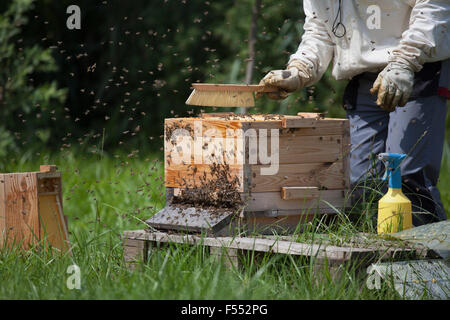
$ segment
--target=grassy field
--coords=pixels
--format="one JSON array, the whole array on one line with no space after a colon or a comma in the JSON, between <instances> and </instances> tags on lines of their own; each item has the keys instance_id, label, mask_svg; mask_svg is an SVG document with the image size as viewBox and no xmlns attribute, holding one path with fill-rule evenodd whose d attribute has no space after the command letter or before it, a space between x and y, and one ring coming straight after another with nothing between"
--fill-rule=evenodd
<instances>
[{"instance_id":1,"label":"grassy field","mask_svg":"<svg viewBox=\"0 0 450 320\"><path fill-rule=\"evenodd\" d=\"M350 268L344 269L344 276L335 281L323 270L323 277L314 275L311 263L303 259L293 259L289 257L266 257L258 267L250 257L246 262L248 266L242 270L226 271L222 265L214 261L200 248L188 248L181 245L151 253L151 261L134 273L124 268L121 235L124 230L144 228L143 221L164 206L163 167L160 155L146 157L141 155L114 157L60 155L39 159L25 155L19 160L8 159L2 171L8 172L35 171L40 163L57 164L63 173L65 215L69 218L70 239L73 245L73 256L58 256L36 251L24 253L8 250L0 251L0 299L401 299L392 288L385 286L380 290L368 290L365 284L366 278L365 274L357 274ZM440 182L444 202L448 208L450 204L450 153L447 147ZM69 290L66 285L68 276L67 267L73 264L79 265L81 272L81 290Z\"/></svg>"}]
</instances>

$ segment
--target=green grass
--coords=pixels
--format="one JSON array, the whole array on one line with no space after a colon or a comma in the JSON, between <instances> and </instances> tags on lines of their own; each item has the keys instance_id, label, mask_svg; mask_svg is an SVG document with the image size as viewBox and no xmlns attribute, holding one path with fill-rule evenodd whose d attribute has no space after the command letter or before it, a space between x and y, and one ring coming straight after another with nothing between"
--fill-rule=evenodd
<instances>
[{"instance_id":1,"label":"green grass","mask_svg":"<svg viewBox=\"0 0 450 320\"><path fill-rule=\"evenodd\" d=\"M23 155L21 159L3 162L2 172L36 171L42 163L57 164L63 173L64 209L69 221L70 240L73 246L73 256L60 256L34 250L25 253L14 250L1 250L0 255L0 299L396 299L400 298L392 288L385 286L380 290L368 290L365 284L366 275L357 273L349 267L345 267L342 278L335 279L323 270L318 277L313 272L313 260L283 256L264 256L261 263L256 264L253 256L245 258L246 269L228 271L219 263L214 260L200 247L188 247L180 245L151 252L150 262L139 267L137 271L131 273L124 265L121 238L123 230L144 229L143 221L163 207L165 202L161 156L148 156L136 155L115 157L88 156L68 154L37 158L29 155ZM310 225L310 230L300 237L311 237L316 230L329 231L330 238L346 237L358 230L363 230L368 222L363 219L354 226L344 216L340 215L331 229L317 224ZM444 204L450 205L449 176L450 161L447 152L440 181ZM81 290L69 290L65 284L69 275L66 271L71 264L77 264L81 270Z\"/></svg>"},{"instance_id":2,"label":"green grass","mask_svg":"<svg viewBox=\"0 0 450 320\"><path fill-rule=\"evenodd\" d=\"M449 212L450 204L450 146L447 142L444 146L444 152L439 182L438 186L441 194L441 198L445 209L446 209L447 218L450 219L450 210Z\"/></svg>"}]
</instances>

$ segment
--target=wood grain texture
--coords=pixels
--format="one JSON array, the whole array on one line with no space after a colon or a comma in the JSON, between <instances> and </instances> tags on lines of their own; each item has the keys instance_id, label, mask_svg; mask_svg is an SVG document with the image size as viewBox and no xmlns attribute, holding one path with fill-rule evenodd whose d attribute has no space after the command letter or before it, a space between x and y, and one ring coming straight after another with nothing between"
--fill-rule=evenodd
<instances>
[{"instance_id":1,"label":"wood grain texture","mask_svg":"<svg viewBox=\"0 0 450 320\"><path fill-rule=\"evenodd\" d=\"M193 83L192 86L195 89L201 91L222 92L220 91L239 92L278 92L278 88L263 85L259 85L237 84L221 84L199 83Z\"/></svg>"},{"instance_id":2,"label":"wood grain texture","mask_svg":"<svg viewBox=\"0 0 450 320\"><path fill-rule=\"evenodd\" d=\"M289 232L293 232L296 230L300 231L304 225L313 219L314 215L312 214L303 214L301 215L282 215L275 217L271 217L258 215L252 216L247 216L241 224L245 224L246 229L250 232L256 232L260 234L268 234L273 235L274 231L278 233Z\"/></svg>"},{"instance_id":3,"label":"wood grain texture","mask_svg":"<svg viewBox=\"0 0 450 320\"><path fill-rule=\"evenodd\" d=\"M0 175L0 210L1 214L0 227L1 232L5 234L4 240L7 240L8 246L21 244L21 247L26 250L33 244L38 244L44 237L44 229L48 229L50 242L53 247L67 250L69 247L67 224L66 219L62 211L62 185L61 173L55 171L51 168L41 168L45 171L48 169L51 171L44 172L9 173Z\"/></svg>"},{"instance_id":4,"label":"wood grain texture","mask_svg":"<svg viewBox=\"0 0 450 320\"><path fill-rule=\"evenodd\" d=\"M288 132L279 131L280 134L278 138L272 139L270 130L267 131L267 136L263 137L258 131L257 139L246 139L245 144L245 164L261 164L261 156L271 156L271 163L288 164L298 163L299 164L325 162L334 162L342 159L342 135L319 135L317 136L301 134L300 130L296 129ZM234 153L240 156L243 151L239 150ZM267 150L261 149L261 142L263 146L267 146ZM258 161L249 161L252 157ZM244 145L242 141L239 145Z\"/></svg>"},{"instance_id":5,"label":"wood grain texture","mask_svg":"<svg viewBox=\"0 0 450 320\"><path fill-rule=\"evenodd\" d=\"M224 138L228 135L230 136L238 130L242 128L242 124L237 121L227 121L223 119L215 119L204 121L200 118L178 118L174 119L166 119L165 122L164 142L165 146L165 166L168 167L173 163L178 164L185 162L185 164L196 163L206 163L203 159L203 152L206 159L210 155L214 154L214 149L219 147L220 142L212 143L211 140L216 142L216 138ZM223 152L216 152L217 156L223 156L225 151L227 150L225 145ZM226 164L226 157L224 159Z\"/></svg>"},{"instance_id":6,"label":"wood grain texture","mask_svg":"<svg viewBox=\"0 0 450 320\"><path fill-rule=\"evenodd\" d=\"M242 124L247 126L248 128L261 129L280 129L281 134L284 132L291 132L295 131L302 135L341 135L345 129L347 123L345 120L341 120L333 121L325 125L320 122L320 125L314 125L318 123L315 119L308 118L304 119L298 119L304 122L305 126L293 127L283 127L283 119L277 120L272 120L268 119L266 120L260 119L256 121L242 121ZM328 119L320 120L321 121L325 121Z\"/></svg>"},{"instance_id":7,"label":"wood grain texture","mask_svg":"<svg viewBox=\"0 0 450 320\"><path fill-rule=\"evenodd\" d=\"M226 121L222 119L207 119L208 121L195 120L177 121L166 121L165 140L165 165L169 167L172 163L179 164L197 164L217 162L232 164L249 163L249 152L255 155L259 161L255 164L261 164L259 154L260 129L266 129L268 134L267 141L269 154L278 151L279 156L278 160L280 164L323 162L332 162L342 159L342 139L343 127L331 127L332 131L327 131L325 135L311 135L321 133L322 129L287 129L279 131L278 149L273 149L270 136L269 121L257 121L253 123L230 121ZM244 138L245 132L250 136L255 135L256 139ZM260 128L255 128L255 123L261 123ZM177 131L177 129L185 129L185 131ZM244 160L244 146L246 151ZM257 131L250 132L249 129ZM338 133L332 135L329 133Z\"/></svg>"},{"instance_id":8,"label":"wood grain texture","mask_svg":"<svg viewBox=\"0 0 450 320\"><path fill-rule=\"evenodd\" d=\"M339 208L343 207L345 205L344 190L321 190L318 199L300 199L286 200L282 199L280 191L274 192L254 192L248 195L243 194L243 198L247 204L246 211L264 211L277 209L280 210L300 210L304 212L316 213L316 209L330 209L330 206L325 201Z\"/></svg>"},{"instance_id":9,"label":"wood grain texture","mask_svg":"<svg viewBox=\"0 0 450 320\"><path fill-rule=\"evenodd\" d=\"M62 176L61 172L57 171L58 172L37 172L35 173L38 179L47 178L61 178Z\"/></svg>"},{"instance_id":10,"label":"wood grain texture","mask_svg":"<svg viewBox=\"0 0 450 320\"><path fill-rule=\"evenodd\" d=\"M63 252L69 251L70 245L68 231L68 220L63 211L62 186L62 179L61 174L57 177L46 177L44 178L38 174L38 191L39 205L41 242L47 235L47 239L53 247L58 249Z\"/></svg>"},{"instance_id":11,"label":"wood grain texture","mask_svg":"<svg viewBox=\"0 0 450 320\"><path fill-rule=\"evenodd\" d=\"M350 182L350 152L351 148L350 137L350 128L349 123L346 123L346 125L344 128L344 132L342 138L342 157L343 161L344 179L346 184L346 188L350 190L351 187Z\"/></svg>"},{"instance_id":12,"label":"wood grain texture","mask_svg":"<svg viewBox=\"0 0 450 320\"><path fill-rule=\"evenodd\" d=\"M192 187L197 186L197 187L202 185L202 179L205 178L207 182L214 178L211 174L210 165L205 164L195 165L196 166L188 165L172 165L165 169L165 183L166 187L181 188ZM235 178L236 176L239 180L239 191L244 191L244 186L243 165L230 165L230 180Z\"/></svg>"},{"instance_id":13,"label":"wood grain texture","mask_svg":"<svg viewBox=\"0 0 450 320\"><path fill-rule=\"evenodd\" d=\"M327 119L318 121L321 125L316 127L290 128L283 128L281 118L277 120L260 116L255 116L251 118L237 118L225 116L220 116L216 117L212 115L207 117L204 113L203 118L173 118L165 119L165 141L172 139L172 133L177 129L185 129L191 137L202 136L206 135L211 136L218 136L224 138L227 136L227 130L232 130L241 129L245 131L249 129L266 129L270 131L272 129L280 129L279 137L288 136L292 137L299 136L307 136L312 135L316 136L333 135L341 135L345 132L348 125L346 121L337 119L337 121L328 121ZM299 120L316 121L313 119L301 119Z\"/></svg>"},{"instance_id":14,"label":"wood grain texture","mask_svg":"<svg viewBox=\"0 0 450 320\"><path fill-rule=\"evenodd\" d=\"M265 165L230 165L230 178L238 177L239 181L239 192L280 192L282 187L317 187L323 189L342 189L346 187L346 183L343 170L343 163L339 161L334 163L317 163L295 164L279 164L278 172L274 175L261 175L261 169L268 167ZM202 179L209 181L213 178L211 175L210 165L206 164L201 164L197 165L171 165L165 168L165 183L166 187L182 188L187 187L201 186ZM244 188L248 183L248 188Z\"/></svg>"},{"instance_id":15,"label":"wood grain texture","mask_svg":"<svg viewBox=\"0 0 450 320\"><path fill-rule=\"evenodd\" d=\"M296 164L280 164L278 172L276 175L261 175L260 171L263 166L257 165L250 166L251 173L250 174L250 192L263 192L280 191L282 187L296 186L309 187L317 187L323 189L341 189L345 186L343 168L342 162L337 162L335 163L318 163Z\"/></svg>"},{"instance_id":16,"label":"wood grain texture","mask_svg":"<svg viewBox=\"0 0 450 320\"><path fill-rule=\"evenodd\" d=\"M260 115L238 115L234 113L203 113L199 118L169 118L165 119L165 128L170 128L172 127L193 129L194 123L201 123L203 132L208 129L217 128L222 132L223 136L225 136L225 130L221 130L221 128L226 129L250 128L259 129L282 129L282 116ZM334 127L338 127L337 123Z\"/></svg>"},{"instance_id":17,"label":"wood grain texture","mask_svg":"<svg viewBox=\"0 0 450 320\"><path fill-rule=\"evenodd\" d=\"M241 129L243 126L243 122L238 120L227 120L223 118L205 118L207 119L199 118L170 118L165 120L164 129L165 127L165 140L172 139L172 134L175 130L180 129L184 129L189 133L191 137L199 137L205 135L213 135L215 131L220 137L226 137L227 133L227 130L232 130Z\"/></svg>"},{"instance_id":18,"label":"wood grain texture","mask_svg":"<svg viewBox=\"0 0 450 320\"><path fill-rule=\"evenodd\" d=\"M319 198L320 194L319 188L315 187L282 187L281 190L281 196L283 200L291 200L312 199Z\"/></svg>"},{"instance_id":19,"label":"wood grain texture","mask_svg":"<svg viewBox=\"0 0 450 320\"><path fill-rule=\"evenodd\" d=\"M332 127L341 126L349 120L343 119L327 118L321 119L311 118L296 116L284 116L282 123L283 128L299 128L314 127L319 128Z\"/></svg>"},{"instance_id":20,"label":"wood grain texture","mask_svg":"<svg viewBox=\"0 0 450 320\"><path fill-rule=\"evenodd\" d=\"M40 168L40 172L56 172L58 168L57 167L56 165L41 165Z\"/></svg>"},{"instance_id":21,"label":"wood grain texture","mask_svg":"<svg viewBox=\"0 0 450 320\"><path fill-rule=\"evenodd\" d=\"M209 112L211 113L202 112L201 114L200 112L200 117L203 118L218 118L231 117L235 115L235 113L231 112Z\"/></svg>"},{"instance_id":22,"label":"wood grain texture","mask_svg":"<svg viewBox=\"0 0 450 320\"><path fill-rule=\"evenodd\" d=\"M234 268L239 268L241 267L239 250L235 249L228 249L217 247L210 247L210 255L219 263L223 263L224 267L228 270L232 270Z\"/></svg>"},{"instance_id":23,"label":"wood grain texture","mask_svg":"<svg viewBox=\"0 0 450 320\"><path fill-rule=\"evenodd\" d=\"M347 178L344 171L344 163L341 161L337 161L332 163L329 167L322 171L317 173L316 177L320 187L327 189L341 189L347 187Z\"/></svg>"},{"instance_id":24,"label":"wood grain texture","mask_svg":"<svg viewBox=\"0 0 450 320\"><path fill-rule=\"evenodd\" d=\"M297 113L297 116L304 118L325 119L324 114L325 113L321 113L305 112L301 112Z\"/></svg>"},{"instance_id":25,"label":"wood grain texture","mask_svg":"<svg viewBox=\"0 0 450 320\"><path fill-rule=\"evenodd\" d=\"M254 93L247 91L218 91L202 90L194 89L184 104L188 105L216 107L252 107L255 105L254 98Z\"/></svg>"},{"instance_id":26,"label":"wood grain texture","mask_svg":"<svg viewBox=\"0 0 450 320\"><path fill-rule=\"evenodd\" d=\"M342 137L339 135L311 136L306 136L294 134L288 135L282 134L279 139L279 163L283 164L325 162L333 162L338 160L341 158L342 150Z\"/></svg>"},{"instance_id":27,"label":"wood grain texture","mask_svg":"<svg viewBox=\"0 0 450 320\"><path fill-rule=\"evenodd\" d=\"M149 242L141 240L137 240L131 239L125 237L123 240L123 245L124 251L123 255L124 257L124 261L129 269L133 270L136 268L138 261L146 262L148 258L148 254Z\"/></svg>"},{"instance_id":28,"label":"wood grain texture","mask_svg":"<svg viewBox=\"0 0 450 320\"><path fill-rule=\"evenodd\" d=\"M186 139L181 136L180 138L165 141L165 165L170 166L174 163L182 164L223 163L229 164L250 163L249 158L250 153L254 155L257 160L255 164L261 164L261 151L259 147L260 137L256 140L246 139L245 146L243 137L224 139L218 139L215 137L203 137L199 146L195 146L193 139ZM293 134L282 134L278 140L278 148L273 145L270 135L266 138L268 149L268 155L271 156L278 153L278 158L274 157L280 164L300 163L333 162L342 159L342 136L338 135L312 136L305 136Z\"/></svg>"},{"instance_id":29,"label":"wood grain texture","mask_svg":"<svg viewBox=\"0 0 450 320\"><path fill-rule=\"evenodd\" d=\"M347 205L345 196L346 190L318 190L318 195L313 199L304 198L292 199L287 200L283 199L280 192L254 192L250 194L246 193L241 193L242 202L246 204L245 209L246 212L268 211L273 210L288 211L292 212L288 215L296 215L308 213L335 213L335 210L329 205L339 208L341 208ZM183 188L173 188L173 194L176 196L181 196Z\"/></svg>"},{"instance_id":30,"label":"wood grain texture","mask_svg":"<svg viewBox=\"0 0 450 320\"><path fill-rule=\"evenodd\" d=\"M39 227L38 201L37 196L37 178L35 173L23 173L19 174L7 174L5 186L6 208L6 224L8 243L13 243L17 244L22 242L22 248L27 249L33 244L39 241L39 236L40 232Z\"/></svg>"},{"instance_id":31,"label":"wood grain texture","mask_svg":"<svg viewBox=\"0 0 450 320\"><path fill-rule=\"evenodd\" d=\"M50 244L53 248L57 248L62 252L68 251L68 234L59 198L59 193L54 195L39 195L39 200L40 233L40 240L46 244Z\"/></svg>"},{"instance_id":32,"label":"wood grain texture","mask_svg":"<svg viewBox=\"0 0 450 320\"><path fill-rule=\"evenodd\" d=\"M150 232L142 230L135 231L124 231L124 238L132 240L143 240L160 243L180 243L194 245L201 245L205 246L231 249L248 250L258 252L268 252L293 255L314 257L342 263L346 261L355 260L365 260L370 257L374 258L389 259L394 258L399 259L405 259L398 253L407 252L414 254L419 250L422 256L424 248L404 247L388 247L366 248L360 248L352 246L339 246L331 245L325 242L313 243L304 243L285 240L250 237L207 237L192 235L169 234L161 232Z\"/></svg>"},{"instance_id":33,"label":"wood grain texture","mask_svg":"<svg viewBox=\"0 0 450 320\"><path fill-rule=\"evenodd\" d=\"M318 127L304 128L285 128L281 129L280 134L294 134L304 136L311 135L316 136L337 135L342 135L345 129L345 125L339 125L337 126L328 127L324 127L316 128Z\"/></svg>"},{"instance_id":34,"label":"wood grain texture","mask_svg":"<svg viewBox=\"0 0 450 320\"><path fill-rule=\"evenodd\" d=\"M215 113L213 114L202 114L202 118L174 118L165 120L165 159L166 187L182 188L200 185L200 177L206 174L206 180L210 179L208 166L214 162L229 164L232 176L238 176L240 180L240 192L263 193L280 192L282 187L315 187L320 189L341 190L349 187L348 152L348 120L323 118L315 113L308 113L295 116L265 115L249 115L243 116L230 113ZM261 169L270 167L261 163L259 152L259 140L252 146L249 138L243 139L242 133L253 128L258 136L261 129L268 129L269 156L277 150L270 145L270 129L279 129L278 161L279 167L278 173L274 175L261 176ZM175 129L185 129L191 139L187 139L182 143L173 139ZM241 137L233 136L233 149L229 149L221 138L227 137L227 130L235 133L241 131ZM256 164L249 164L249 155L252 151L257 157ZM341 191L339 198L341 204L345 199ZM289 128L281 128L286 123L295 127ZM203 135L205 139L192 139ZM185 158L185 149L189 156Z\"/></svg>"},{"instance_id":35,"label":"wood grain texture","mask_svg":"<svg viewBox=\"0 0 450 320\"><path fill-rule=\"evenodd\" d=\"M61 222L61 227L63 231L63 238L65 246L64 248L70 252L70 243L68 227L68 219L66 215L64 215L62 197L62 192L57 195L56 200L57 206L59 210L59 218Z\"/></svg>"},{"instance_id":36,"label":"wood grain texture","mask_svg":"<svg viewBox=\"0 0 450 320\"><path fill-rule=\"evenodd\" d=\"M6 209L5 188L5 179L6 179L4 174L0 174L0 248L3 248L4 238L6 235Z\"/></svg>"},{"instance_id":37,"label":"wood grain texture","mask_svg":"<svg viewBox=\"0 0 450 320\"><path fill-rule=\"evenodd\" d=\"M324 277L324 267L328 267L327 279L336 279L342 269L342 264L349 264L357 270L364 270L372 263L382 261L400 261L416 259L432 256L432 251L422 246L398 244L388 242L384 245L372 245L368 247L362 243L355 241L346 242L338 246L326 240L328 236L318 234L315 241L300 242L297 235L289 236L272 235L255 237L241 237L231 236L209 237L194 235L171 234L160 232L150 232L146 230L124 231L124 239L143 241L152 246L153 250L175 244L198 246L210 251L211 256L225 262L232 262L228 266L239 267L245 267L245 264L240 264L241 258L251 255L255 264L261 261L258 257L267 253L309 257L314 259L312 265L317 277ZM124 255L130 257L138 256L143 251L136 246L130 247L124 246ZM149 256L145 256L144 262L148 260ZM134 249L128 255L129 249ZM137 264L131 264L133 268ZM365 234L361 234L365 239ZM266 225L265 221L262 227Z\"/></svg>"},{"instance_id":38,"label":"wood grain texture","mask_svg":"<svg viewBox=\"0 0 450 320\"><path fill-rule=\"evenodd\" d=\"M189 123L195 121L204 121L205 125L209 122L216 121L229 123L232 127L234 123L239 123L242 125L246 124L256 128L278 128L282 129L291 128L310 128L314 127L319 129L326 128L342 128L346 125L348 125L348 119L326 118L319 118L316 113L309 114L304 112L302 116L279 115L261 114L242 115L226 112L222 113L202 113L200 117L196 118L193 117L189 118L169 118L165 119L165 124L166 126L171 123Z\"/></svg>"},{"instance_id":39,"label":"wood grain texture","mask_svg":"<svg viewBox=\"0 0 450 320\"><path fill-rule=\"evenodd\" d=\"M170 166L174 164L201 164L214 163L233 164L244 163L244 146L242 137L234 137L224 138L213 136L204 136L195 140L182 135L175 138L174 134L174 138L165 140L164 144L165 154L165 165Z\"/></svg>"}]
</instances>

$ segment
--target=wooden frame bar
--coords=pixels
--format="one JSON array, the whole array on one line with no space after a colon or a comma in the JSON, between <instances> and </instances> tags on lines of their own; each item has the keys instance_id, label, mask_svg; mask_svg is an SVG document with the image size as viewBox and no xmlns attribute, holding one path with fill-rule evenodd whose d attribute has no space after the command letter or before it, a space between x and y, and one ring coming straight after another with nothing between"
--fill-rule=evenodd
<instances>
[{"instance_id":1,"label":"wooden frame bar","mask_svg":"<svg viewBox=\"0 0 450 320\"><path fill-rule=\"evenodd\" d=\"M170 234L163 232L152 232L148 230L137 230L133 231L125 231L123 236L125 263L147 262L149 249L157 247L162 244L182 244L197 245L209 247L211 254L225 262L230 267L238 267L240 255L247 252L281 254L314 258L320 263L335 267L347 263L356 263L362 267L374 261L392 259L396 260L403 259L407 256L424 258L430 256L431 252L427 248L417 245L391 247L385 246L361 248L352 246L341 246L331 245L324 242L310 243L305 243L293 241L292 237L287 236L283 237L205 237L197 235Z\"/></svg>"}]
</instances>

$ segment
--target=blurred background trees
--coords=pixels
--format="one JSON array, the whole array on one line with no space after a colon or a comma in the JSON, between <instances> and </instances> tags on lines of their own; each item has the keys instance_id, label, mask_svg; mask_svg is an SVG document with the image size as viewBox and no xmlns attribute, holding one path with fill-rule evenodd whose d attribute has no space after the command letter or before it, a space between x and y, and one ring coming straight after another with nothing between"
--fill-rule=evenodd
<instances>
[{"instance_id":1,"label":"blurred background trees","mask_svg":"<svg viewBox=\"0 0 450 320\"><path fill-rule=\"evenodd\" d=\"M39 41L24 38L20 30L30 21L26 14L32 6L32 0L16 0L3 8L0 17L0 117L0 158L18 149L20 145L17 140L36 132L36 139L45 144L49 139L52 130L46 129L51 126L49 117L41 117L41 110L51 109L53 103L60 107L66 97L66 90L58 88L56 80L41 82L34 79L41 73L54 72L59 70L53 58L50 49L38 45ZM54 112L55 116L61 113L59 109Z\"/></svg>"},{"instance_id":2,"label":"blurred background trees","mask_svg":"<svg viewBox=\"0 0 450 320\"><path fill-rule=\"evenodd\" d=\"M184 105L192 82L244 83L249 53L248 46L252 9L256 0L228 0L214 1L192 0L136 0L130 1L110 0L104 1L82 0L3 0L0 5L0 115L3 120L0 124L0 156L11 156L26 149L38 153L42 148L61 151L78 149L93 153L133 152L137 150L159 150L162 145L163 118L198 115L202 108ZM262 0L257 21L253 83L257 83L270 70L283 68L299 44L303 30L304 16L300 0ZM345 83L332 80L329 69L324 78L316 86L305 89L281 103L262 98L250 112L294 114L300 111L326 111L331 116L345 116L341 105L342 93ZM67 14L66 9L71 3L81 7L81 30L68 30L66 26Z\"/></svg>"}]
</instances>

